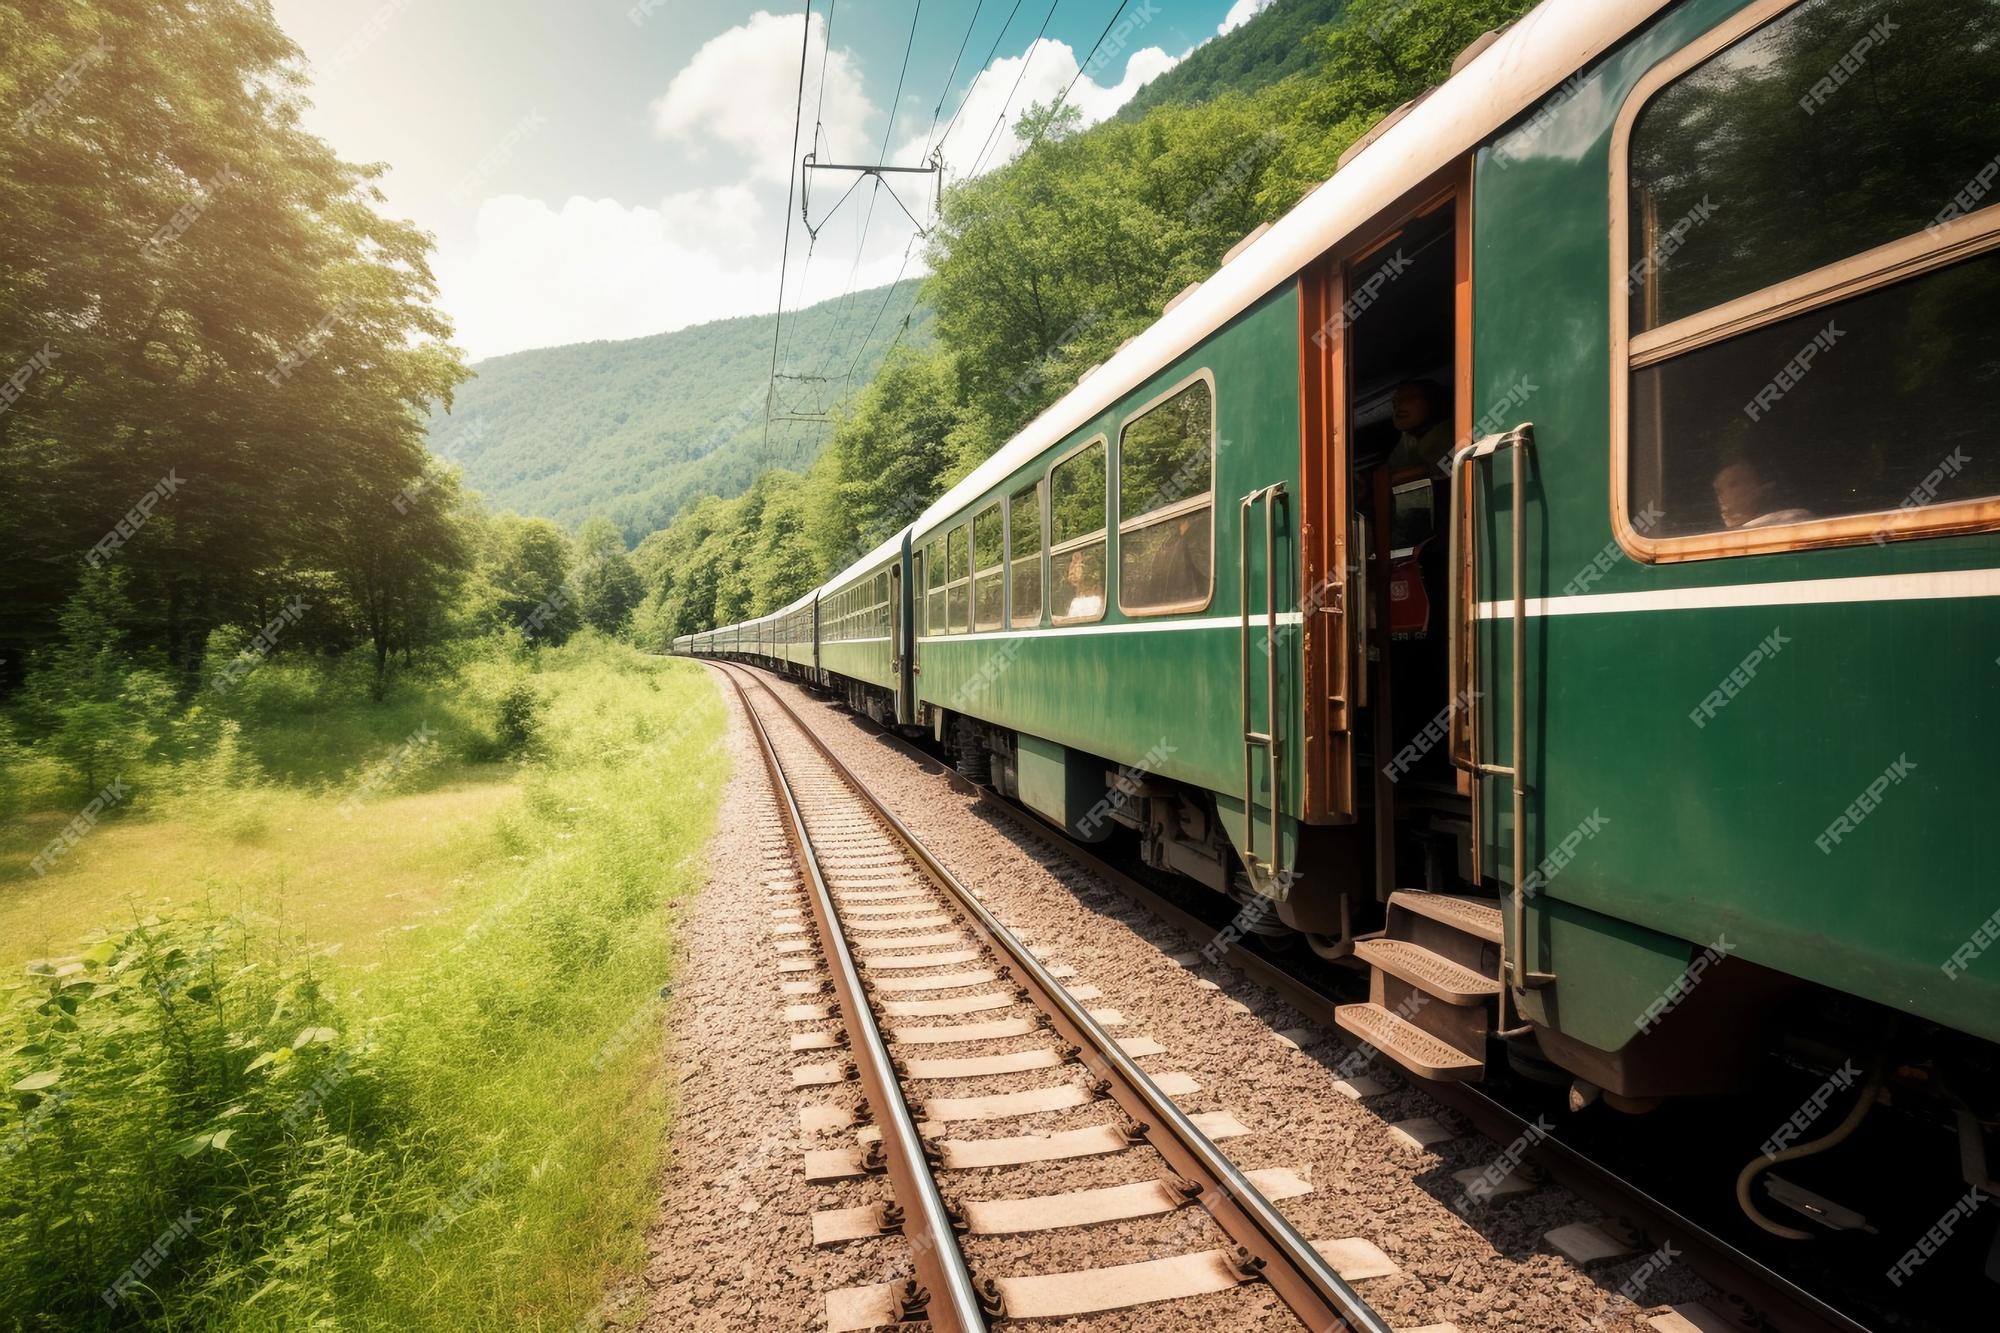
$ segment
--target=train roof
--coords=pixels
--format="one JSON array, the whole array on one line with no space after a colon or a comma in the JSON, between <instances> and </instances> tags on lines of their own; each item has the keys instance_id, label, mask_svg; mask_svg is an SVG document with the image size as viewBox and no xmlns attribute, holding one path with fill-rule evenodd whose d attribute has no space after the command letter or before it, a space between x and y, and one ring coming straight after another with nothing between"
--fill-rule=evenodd
<instances>
[{"instance_id":1,"label":"train roof","mask_svg":"<svg viewBox=\"0 0 2000 1333\"><path fill-rule=\"evenodd\" d=\"M1282 284L1393 201L1499 130L1661 9L1672 0L1545 0L1362 150L1333 176L1034 420L917 518L912 539L929 532L1112 405Z\"/></svg>"}]
</instances>

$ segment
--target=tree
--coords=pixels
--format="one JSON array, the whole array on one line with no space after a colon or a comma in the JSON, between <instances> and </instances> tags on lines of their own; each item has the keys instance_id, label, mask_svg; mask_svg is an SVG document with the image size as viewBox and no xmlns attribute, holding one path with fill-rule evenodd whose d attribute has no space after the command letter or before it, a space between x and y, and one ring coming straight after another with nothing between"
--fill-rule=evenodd
<instances>
[{"instance_id":1,"label":"tree","mask_svg":"<svg viewBox=\"0 0 2000 1333\"><path fill-rule=\"evenodd\" d=\"M86 553L120 525L133 644L159 650L190 684L211 627L250 619L275 574L304 564L327 569L363 534L392 543L406 539L356 496L365 487L392 493L423 473L423 417L467 375L437 309L425 233L380 215L379 168L350 165L302 128L305 82L300 55L264 6L233 0L19 0L6 8L0 67L12 121L0 145L0 375L40 364L0 421L0 548L0 654L11 661L57 632L58 611L78 588ZM143 497L165 488L139 523L131 519Z\"/></svg>"},{"instance_id":2,"label":"tree","mask_svg":"<svg viewBox=\"0 0 2000 1333\"><path fill-rule=\"evenodd\" d=\"M644 595L643 583L627 554L623 537L615 525L607 518L593 517L578 531L578 564L575 576L580 614L584 622L607 634L621 634Z\"/></svg>"},{"instance_id":3,"label":"tree","mask_svg":"<svg viewBox=\"0 0 2000 1333\"><path fill-rule=\"evenodd\" d=\"M544 519L522 519L509 515L498 522L497 565L489 572L500 628L514 627L529 639L561 644L582 625L575 589L568 583L575 560L570 541L554 523Z\"/></svg>"},{"instance_id":4,"label":"tree","mask_svg":"<svg viewBox=\"0 0 2000 1333\"><path fill-rule=\"evenodd\" d=\"M78 780L78 792L86 799L125 774L155 739L147 723L163 701L164 687L157 674L142 670L126 652L126 623L131 615L124 570L104 567L85 572L78 589L59 612L60 638L28 678L32 709L50 729L50 748Z\"/></svg>"}]
</instances>

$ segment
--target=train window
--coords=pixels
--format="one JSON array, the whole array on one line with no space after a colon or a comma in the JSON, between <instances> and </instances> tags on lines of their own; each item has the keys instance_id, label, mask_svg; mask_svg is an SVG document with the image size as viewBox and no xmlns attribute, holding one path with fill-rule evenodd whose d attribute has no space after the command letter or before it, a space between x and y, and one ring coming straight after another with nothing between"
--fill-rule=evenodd
<instances>
[{"instance_id":1,"label":"train window","mask_svg":"<svg viewBox=\"0 0 2000 1333\"><path fill-rule=\"evenodd\" d=\"M1057 623L1096 620L1104 614L1106 599L1105 518L1106 502L1106 476L1105 441L1101 436L1053 466L1050 478L1051 615Z\"/></svg>"},{"instance_id":2,"label":"train window","mask_svg":"<svg viewBox=\"0 0 2000 1333\"><path fill-rule=\"evenodd\" d=\"M1010 623L1014 628L1032 628L1040 624L1043 597L1041 489L1038 483L1012 495L1008 505L1011 604Z\"/></svg>"},{"instance_id":3,"label":"train window","mask_svg":"<svg viewBox=\"0 0 2000 1333\"><path fill-rule=\"evenodd\" d=\"M1005 552L1001 508L997 500L973 519L973 563L974 571L973 604L974 628L981 631L998 629L1002 626Z\"/></svg>"},{"instance_id":4,"label":"train window","mask_svg":"<svg viewBox=\"0 0 2000 1333\"><path fill-rule=\"evenodd\" d=\"M2000 330L1980 315L2000 299L2000 211L1991 194L2000 129L2000 0L1910 0L1888 12L1859 0L1807 0L1791 6L1756 5L1641 81L1623 115L1624 219L1615 232L1617 304L1629 360L1617 378L1616 520L1622 542L1642 557L1667 561L2000 527L2000 455L1979 446L2000 407Z\"/></svg>"},{"instance_id":5,"label":"train window","mask_svg":"<svg viewBox=\"0 0 2000 1333\"><path fill-rule=\"evenodd\" d=\"M925 622L926 634L939 635L947 632L945 609L946 598L945 589L947 571L943 556L943 541L934 539L924 547L923 562L926 573Z\"/></svg>"},{"instance_id":6,"label":"train window","mask_svg":"<svg viewBox=\"0 0 2000 1333\"><path fill-rule=\"evenodd\" d=\"M1204 375L1179 388L1129 421L1121 431L1119 466L1119 594L1121 610L1140 614L1194 609L1208 604L1212 579L1212 498L1214 398L1212 382Z\"/></svg>"},{"instance_id":7,"label":"train window","mask_svg":"<svg viewBox=\"0 0 2000 1333\"><path fill-rule=\"evenodd\" d=\"M947 534L947 557L949 580L947 587L947 600L949 633L964 633L968 627L969 580L968 570L967 527L961 524Z\"/></svg>"}]
</instances>

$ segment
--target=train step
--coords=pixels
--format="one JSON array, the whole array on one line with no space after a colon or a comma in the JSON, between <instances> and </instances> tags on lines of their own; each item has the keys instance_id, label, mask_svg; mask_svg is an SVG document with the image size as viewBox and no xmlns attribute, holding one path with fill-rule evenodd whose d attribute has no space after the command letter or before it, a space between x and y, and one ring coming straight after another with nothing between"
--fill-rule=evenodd
<instances>
[{"instance_id":1,"label":"train step","mask_svg":"<svg viewBox=\"0 0 2000 1333\"><path fill-rule=\"evenodd\" d=\"M1500 987L1498 980L1408 940L1380 938L1358 942L1354 951L1363 961L1453 1005L1474 1005L1498 995Z\"/></svg>"},{"instance_id":2,"label":"train step","mask_svg":"<svg viewBox=\"0 0 2000 1333\"><path fill-rule=\"evenodd\" d=\"M1488 899L1405 890L1391 893L1383 934L1357 943L1356 955L1370 966L1369 1003L1343 1007L1337 1014L1340 1025L1382 1051L1412 1073L1430 1079L1463 1080L1483 1077L1492 1001L1500 995L1499 962L1502 923L1499 908Z\"/></svg>"},{"instance_id":3,"label":"train step","mask_svg":"<svg viewBox=\"0 0 2000 1333\"><path fill-rule=\"evenodd\" d=\"M1484 1059L1467 1053L1391 1011L1373 1002L1338 1006L1334 1015L1339 1026L1419 1076L1440 1081L1460 1081L1476 1079L1484 1072Z\"/></svg>"}]
</instances>

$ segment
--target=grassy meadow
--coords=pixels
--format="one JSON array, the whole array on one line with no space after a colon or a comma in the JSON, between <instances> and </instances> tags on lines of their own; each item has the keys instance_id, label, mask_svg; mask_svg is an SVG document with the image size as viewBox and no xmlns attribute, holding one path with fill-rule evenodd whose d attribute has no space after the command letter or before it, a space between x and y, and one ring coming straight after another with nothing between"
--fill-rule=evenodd
<instances>
[{"instance_id":1,"label":"grassy meadow","mask_svg":"<svg viewBox=\"0 0 2000 1333\"><path fill-rule=\"evenodd\" d=\"M366 663L265 661L233 690L160 715L149 744L114 776L128 791L39 875L30 865L90 799L72 770L35 746L9 745L0 795L0 1327L575 1329L602 1326L637 1287L670 1105L662 1076L673 904L696 889L723 779L721 703L702 670L587 633L556 649L469 644L452 665L398 674L383 700L371 702Z\"/></svg>"}]
</instances>

